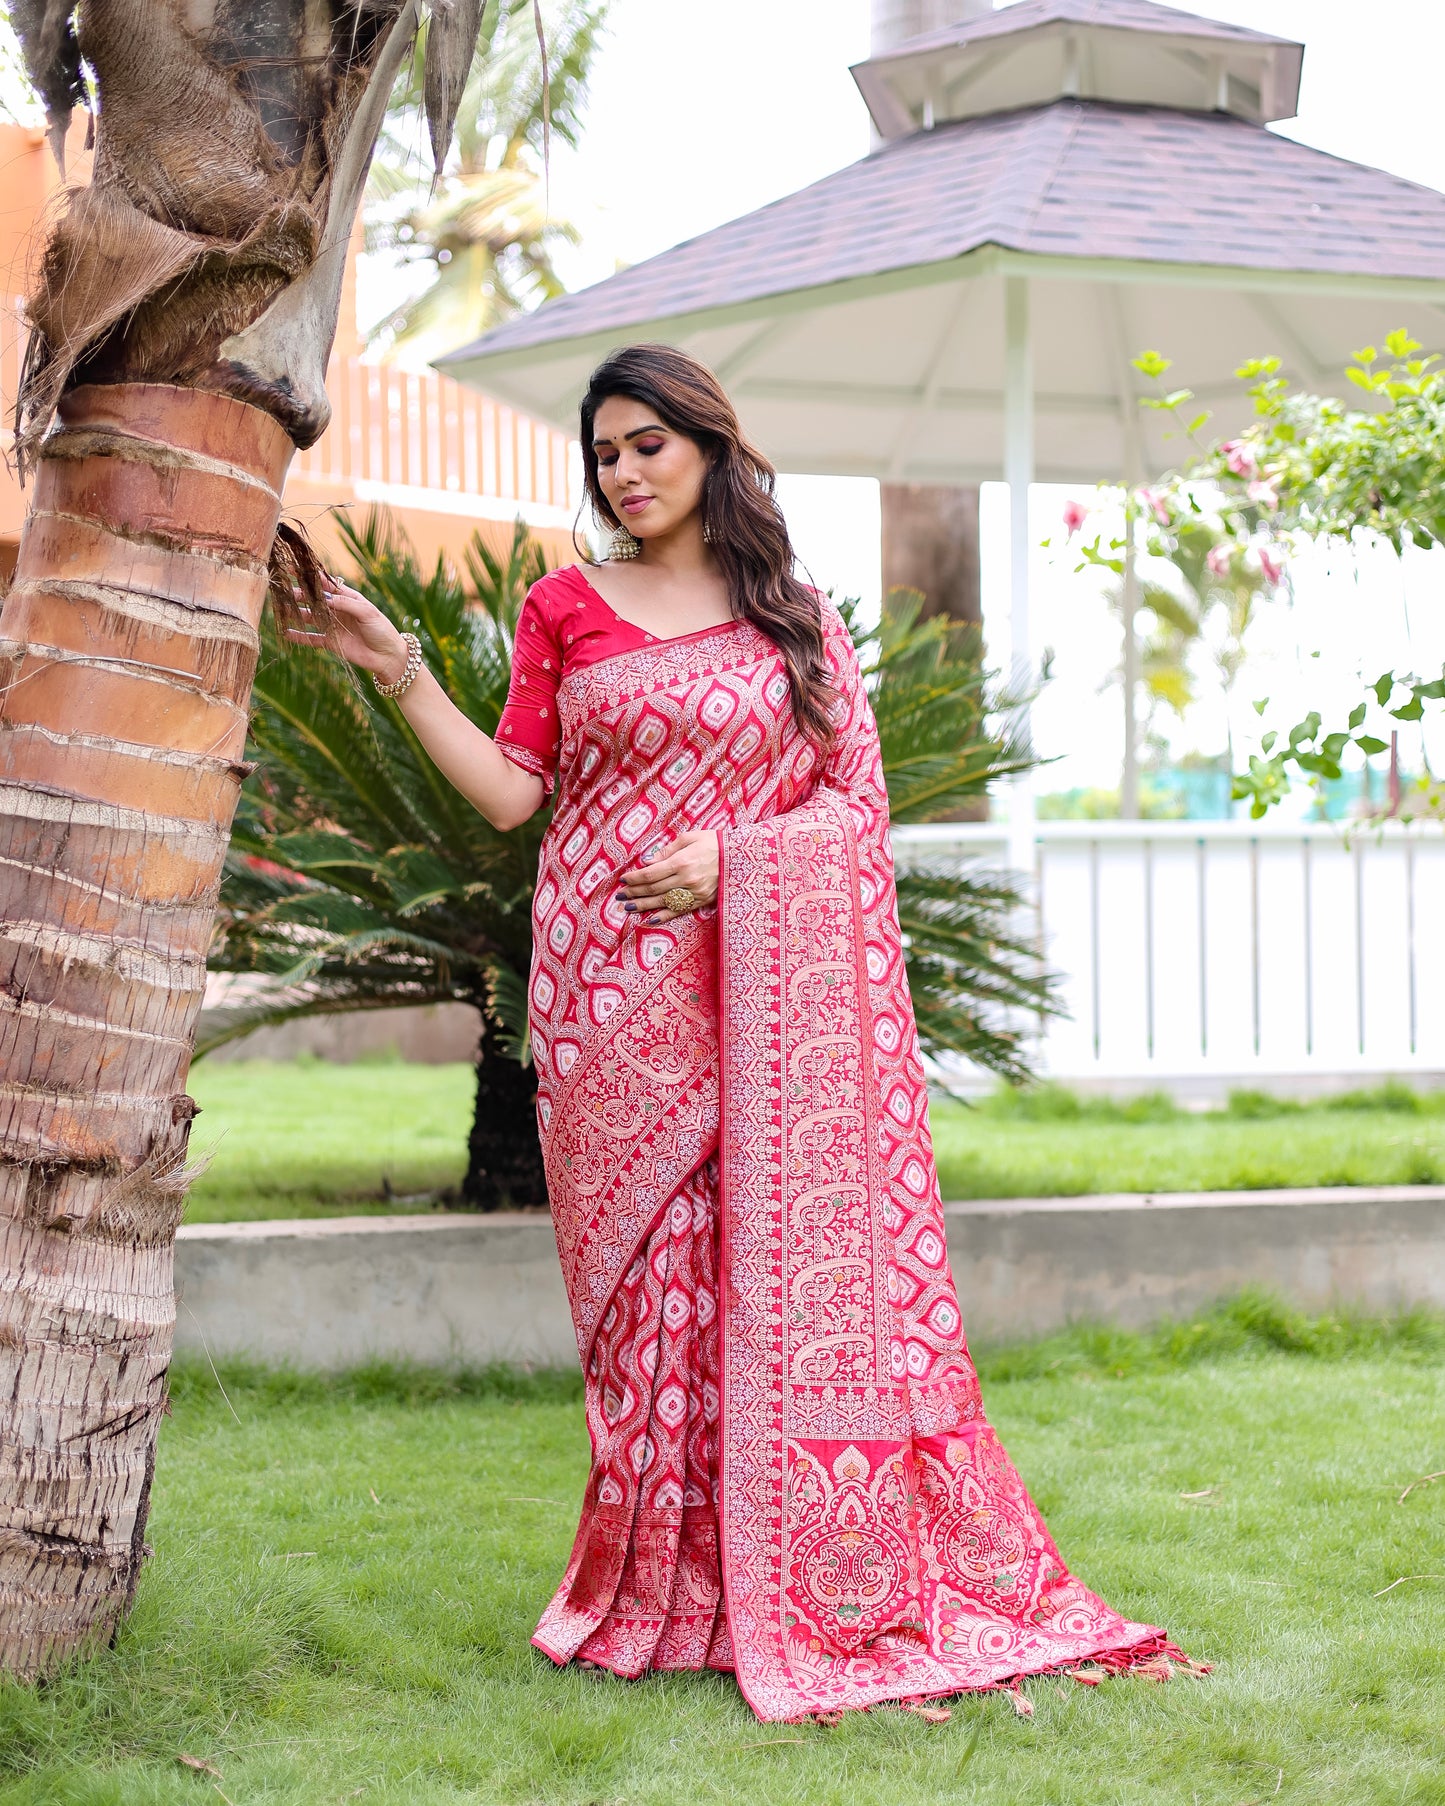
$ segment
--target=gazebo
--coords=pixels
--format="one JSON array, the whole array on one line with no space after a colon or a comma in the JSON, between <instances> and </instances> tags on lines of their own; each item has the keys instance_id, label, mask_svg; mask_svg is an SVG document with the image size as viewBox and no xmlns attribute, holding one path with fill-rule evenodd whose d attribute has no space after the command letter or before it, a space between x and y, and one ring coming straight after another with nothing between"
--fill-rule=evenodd
<instances>
[{"instance_id":1,"label":"gazebo","mask_svg":"<svg viewBox=\"0 0 1445 1806\"><path fill-rule=\"evenodd\" d=\"M1154 347L1176 359L1170 381L1190 388L1226 428L1246 407L1234 371L1245 358L1271 351L1304 384L1334 383L1354 348L1403 323L1424 340L1445 336L1445 195L1299 144L1266 128L1296 111L1303 46L1144 0L1017 0L995 12L908 41L852 71L882 142L872 155L790 196L506 324L440 362L451 373L561 427L571 424L589 367L613 345L661 337L704 358L727 382L753 435L782 470L958 484L1003 477L1012 489L1010 611L1014 674L1030 672L1028 483L1141 480L1179 460L1162 418L1141 409L1132 356ZM1033 829L1024 795L1014 807L1019 853Z\"/></svg>"}]
</instances>

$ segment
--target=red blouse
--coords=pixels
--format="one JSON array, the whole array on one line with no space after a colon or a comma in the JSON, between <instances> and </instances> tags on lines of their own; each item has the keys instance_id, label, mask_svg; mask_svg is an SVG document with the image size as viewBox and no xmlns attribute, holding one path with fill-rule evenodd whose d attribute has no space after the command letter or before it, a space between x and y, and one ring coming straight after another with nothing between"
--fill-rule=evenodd
<instances>
[{"instance_id":1,"label":"red blouse","mask_svg":"<svg viewBox=\"0 0 1445 1806\"><path fill-rule=\"evenodd\" d=\"M657 642L657 638L616 614L576 565L548 573L529 590L518 619L508 700L499 721L496 740L503 753L520 767L543 778L547 795L553 791L559 747L558 685L568 670Z\"/></svg>"}]
</instances>

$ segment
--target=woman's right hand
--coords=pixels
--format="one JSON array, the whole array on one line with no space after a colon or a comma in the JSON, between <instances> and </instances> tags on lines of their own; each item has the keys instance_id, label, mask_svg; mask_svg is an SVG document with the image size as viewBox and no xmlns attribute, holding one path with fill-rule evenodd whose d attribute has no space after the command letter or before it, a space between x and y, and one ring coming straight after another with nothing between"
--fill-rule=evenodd
<instances>
[{"instance_id":1,"label":"woman's right hand","mask_svg":"<svg viewBox=\"0 0 1445 1806\"><path fill-rule=\"evenodd\" d=\"M351 664L375 674L384 684L396 681L405 672L408 650L401 633L380 609L357 591L329 576L323 579L323 588L332 617L330 632L308 625L288 629L287 637L295 642L334 650ZM311 618L300 592L295 592L302 621L309 622Z\"/></svg>"}]
</instances>

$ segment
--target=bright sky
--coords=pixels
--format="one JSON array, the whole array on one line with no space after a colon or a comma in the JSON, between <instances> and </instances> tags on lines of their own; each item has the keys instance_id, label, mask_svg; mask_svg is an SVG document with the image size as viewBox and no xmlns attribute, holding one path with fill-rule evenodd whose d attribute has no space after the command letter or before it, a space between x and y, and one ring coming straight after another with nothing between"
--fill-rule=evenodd
<instances>
[{"instance_id":1,"label":"bright sky","mask_svg":"<svg viewBox=\"0 0 1445 1806\"><path fill-rule=\"evenodd\" d=\"M552 178L555 207L582 227L586 241L568 276L578 286L782 196L868 152L868 121L847 67L867 54L867 0L614 0L611 37L598 62L582 154L557 153ZM1306 42L1301 114L1284 130L1321 148L1445 190L1445 135L1440 128L1439 71L1445 67L1445 4L1432 0L1196 0L1196 10ZM1445 653L1445 612L1434 602L1439 576L1381 560L1358 575L1336 559L1312 561L1296 573L1294 605L1271 608L1256 631L1234 714L1236 738L1258 729L1249 700L1270 694L1282 719L1297 696L1350 703L1358 669L1372 677L1392 662L1438 668ZM1045 789L1117 784L1119 726L1117 693L1099 694L1118 645L1096 587L1041 551L1036 562L1034 608L1038 645L1056 650L1055 679L1035 712L1040 750L1062 759L1040 778ZM849 592L877 595L877 488L869 482L785 479L785 501L800 554L819 581ZM1006 491L992 484L985 491L985 613L994 643L1006 650L1003 528ZM1226 723L1221 703L1209 698L1171 738L1178 750L1222 750ZM1065 492L1040 487L1033 501L1040 540L1055 531Z\"/></svg>"}]
</instances>

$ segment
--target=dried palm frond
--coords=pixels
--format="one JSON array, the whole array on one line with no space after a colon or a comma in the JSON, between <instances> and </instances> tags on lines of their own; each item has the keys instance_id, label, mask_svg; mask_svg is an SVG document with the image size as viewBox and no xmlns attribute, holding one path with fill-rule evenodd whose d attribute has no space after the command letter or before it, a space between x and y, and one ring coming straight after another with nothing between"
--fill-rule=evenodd
<instances>
[{"instance_id":1,"label":"dried palm frond","mask_svg":"<svg viewBox=\"0 0 1445 1806\"><path fill-rule=\"evenodd\" d=\"M87 68L94 71L101 105L92 183L71 191L46 243L27 313L31 330L16 406L15 456L24 475L65 390L79 381L148 381L218 389L268 409L303 446L325 425L324 370L340 299L340 263L322 250L344 247L392 86L420 24L420 0L334 0L328 26L305 0L278 0L264 8L232 0L197 9L184 0L90 0L78 10L64 0L14 0L12 12L31 79L44 100L57 155ZM477 40L483 0L435 0L428 107L437 159L443 158ZM304 291L305 305L282 304Z\"/></svg>"}]
</instances>

